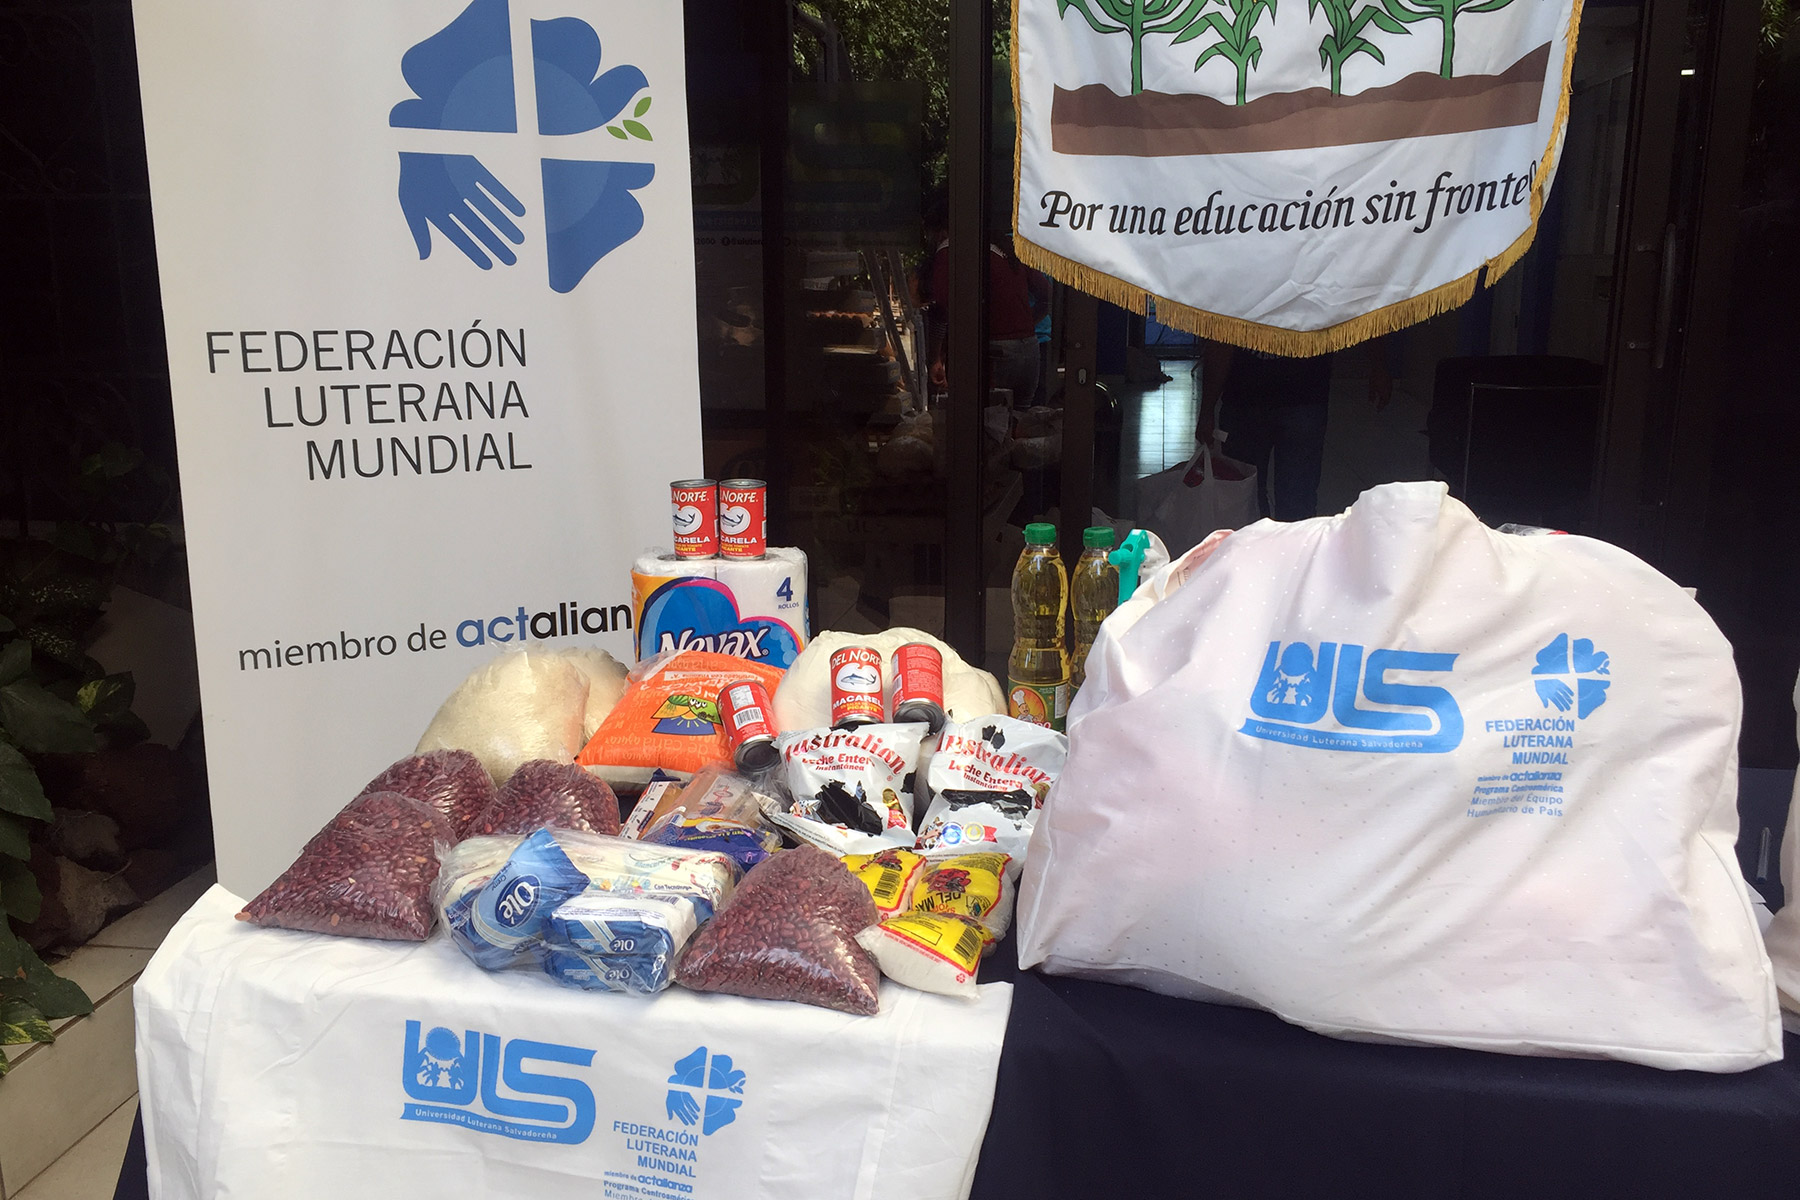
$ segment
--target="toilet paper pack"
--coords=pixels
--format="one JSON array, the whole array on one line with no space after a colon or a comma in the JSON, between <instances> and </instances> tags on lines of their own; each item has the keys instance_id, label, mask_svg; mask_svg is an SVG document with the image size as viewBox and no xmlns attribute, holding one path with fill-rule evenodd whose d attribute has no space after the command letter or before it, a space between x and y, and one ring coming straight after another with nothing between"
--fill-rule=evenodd
<instances>
[{"instance_id":1,"label":"toilet paper pack","mask_svg":"<svg viewBox=\"0 0 1800 1200\"><path fill-rule=\"evenodd\" d=\"M807 559L801 549L771 546L762 560L683 559L663 550L640 555L633 567L633 612L637 654L639 661L670 650L701 650L727 654L786 669L809 641L807 602Z\"/></svg>"}]
</instances>

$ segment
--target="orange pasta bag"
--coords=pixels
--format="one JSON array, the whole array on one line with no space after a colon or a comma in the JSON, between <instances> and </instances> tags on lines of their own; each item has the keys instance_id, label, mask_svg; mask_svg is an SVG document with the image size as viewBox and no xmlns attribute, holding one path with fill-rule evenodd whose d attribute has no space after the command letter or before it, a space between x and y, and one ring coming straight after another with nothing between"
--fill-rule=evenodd
<instances>
[{"instance_id":1,"label":"orange pasta bag","mask_svg":"<svg viewBox=\"0 0 1800 1200\"><path fill-rule=\"evenodd\" d=\"M711 763L731 759L731 749L721 724L717 698L725 686L751 677L774 693L784 674L782 669L729 655L700 651L683 651L639 667L616 705L575 760L609 783L645 782L656 768L689 776Z\"/></svg>"}]
</instances>

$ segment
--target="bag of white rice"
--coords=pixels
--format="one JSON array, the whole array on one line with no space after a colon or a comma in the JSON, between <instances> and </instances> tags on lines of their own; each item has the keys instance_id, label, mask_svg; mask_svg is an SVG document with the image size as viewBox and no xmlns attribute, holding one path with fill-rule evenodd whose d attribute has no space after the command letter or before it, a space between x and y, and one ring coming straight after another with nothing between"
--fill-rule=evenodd
<instances>
[{"instance_id":1,"label":"bag of white rice","mask_svg":"<svg viewBox=\"0 0 1800 1200\"><path fill-rule=\"evenodd\" d=\"M605 652L588 648L559 651L519 650L505 652L467 677L443 703L417 745L417 754L440 749L465 749L475 754L496 784L503 783L522 763L540 758L570 763L585 744L590 728L597 728L624 688L625 668Z\"/></svg>"}]
</instances>

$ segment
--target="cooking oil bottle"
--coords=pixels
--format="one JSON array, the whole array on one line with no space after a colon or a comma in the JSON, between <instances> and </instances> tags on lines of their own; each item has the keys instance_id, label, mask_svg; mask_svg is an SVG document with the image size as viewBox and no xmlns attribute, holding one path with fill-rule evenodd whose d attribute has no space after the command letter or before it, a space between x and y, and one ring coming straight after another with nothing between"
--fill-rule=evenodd
<instances>
[{"instance_id":1,"label":"cooking oil bottle","mask_svg":"<svg viewBox=\"0 0 1800 1200\"><path fill-rule=\"evenodd\" d=\"M1025 525L1025 547L1014 570L1011 587L1015 639L1008 663L1008 711L1012 717L1063 730L1070 693L1070 670L1063 632L1068 603L1068 577L1056 545L1056 527L1041 522Z\"/></svg>"},{"instance_id":2,"label":"cooking oil bottle","mask_svg":"<svg viewBox=\"0 0 1800 1200\"><path fill-rule=\"evenodd\" d=\"M1085 529L1083 535L1083 553L1076 566L1071 584L1074 634L1071 658L1071 699L1085 681L1085 664L1102 622L1116 608L1119 597L1119 570L1110 563L1108 556L1114 544L1114 530L1107 526L1093 526Z\"/></svg>"}]
</instances>

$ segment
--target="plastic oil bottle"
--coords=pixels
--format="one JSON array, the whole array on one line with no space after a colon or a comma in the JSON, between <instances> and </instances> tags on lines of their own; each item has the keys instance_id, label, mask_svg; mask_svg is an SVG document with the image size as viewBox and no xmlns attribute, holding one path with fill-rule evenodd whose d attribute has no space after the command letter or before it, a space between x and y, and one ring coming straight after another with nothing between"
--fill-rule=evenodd
<instances>
[{"instance_id":1,"label":"plastic oil bottle","mask_svg":"<svg viewBox=\"0 0 1800 1200\"><path fill-rule=\"evenodd\" d=\"M1108 559L1114 544L1114 530L1106 526L1092 526L1085 529L1083 535L1083 552L1076 566L1071 583L1074 633L1071 657L1071 699L1085 681L1085 664L1102 622L1117 607L1119 596L1119 571Z\"/></svg>"},{"instance_id":2,"label":"plastic oil bottle","mask_svg":"<svg viewBox=\"0 0 1800 1200\"><path fill-rule=\"evenodd\" d=\"M1015 639L1008 663L1008 711L1012 717L1063 730L1069 698L1069 663L1063 632L1068 603L1068 577L1056 545L1056 526L1042 522L1025 525L1025 546L1016 566L1011 587Z\"/></svg>"}]
</instances>

